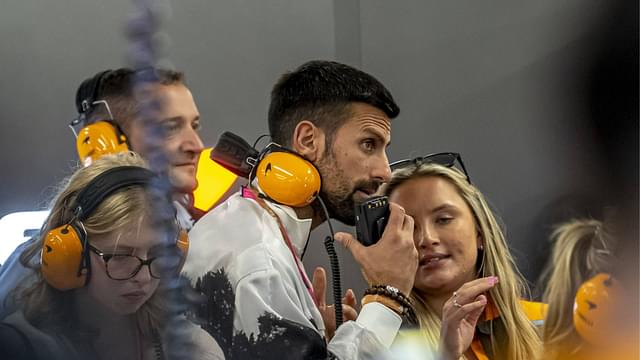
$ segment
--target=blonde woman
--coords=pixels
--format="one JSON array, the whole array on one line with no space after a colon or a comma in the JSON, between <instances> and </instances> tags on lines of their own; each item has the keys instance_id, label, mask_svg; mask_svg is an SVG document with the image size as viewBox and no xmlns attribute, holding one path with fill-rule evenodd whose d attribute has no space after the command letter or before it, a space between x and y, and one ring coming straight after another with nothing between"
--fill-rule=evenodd
<instances>
[{"instance_id":1,"label":"blonde woman","mask_svg":"<svg viewBox=\"0 0 640 360\"><path fill-rule=\"evenodd\" d=\"M35 273L36 279L32 287L15 293L16 301L22 309L7 316L0 325L0 353L35 359L158 359L164 356L162 336L167 319L164 302L159 290L160 278L179 270L176 241L163 241L160 232L151 225L151 205L145 189L154 174L145 167L143 160L132 152L102 157L90 166L77 170L62 186L39 238L24 256L42 256ZM216 358L214 346L204 347L211 341L200 341L205 335L201 329L189 323L184 330L194 343L193 354L199 358ZM78 253L71 254L72 249L80 249Z\"/></svg>"},{"instance_id":2,"label":"blonde woman","mask_svg":"<svg viewBox=\"0 0 640 360\"><path fill-rule=\"evenodd\" d=\"M607 273L611 271L613 238L606 230L601 221L590 219L575 219L557 226L551 236L553 247L550 261L542 277L542 283L546 284L543 299L549 305L547 318L545 322L543 336L545 347L545 358L552 359L564 359L570 357L580 357L580 352L585 343L577 332L573 322L575 297L579 287L586 281L599 273Z\"/></svg>"},{"instance_id":3,"label":"blonde woman","mask_svg":"<svg viewBox=\"0 0 640 360\"><path fill-rule=\"evenodd\" d=\"M438 352L441 359L498 359L525 360L535 359L540 355L541 341L536 329L536 322L542 321L544 310L542 304L523 301L526 289L524 280L516 268L500 226L480 191L472 185L459 155L455 153L440 153L392 164L393 174L392 179L383 190L391 202L399 203L415 221L414 241L419 253L419 265L411 295L419 322L420 338L433 353ZM461 164L462 172L453 166L456 160Z\"/></svg>"}]
</instances>

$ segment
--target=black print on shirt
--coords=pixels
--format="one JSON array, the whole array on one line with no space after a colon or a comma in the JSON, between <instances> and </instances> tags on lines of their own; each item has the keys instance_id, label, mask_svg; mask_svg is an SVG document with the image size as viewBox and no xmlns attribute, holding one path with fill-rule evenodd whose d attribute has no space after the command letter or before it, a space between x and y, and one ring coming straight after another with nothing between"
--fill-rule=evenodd
<instances>
[{"instance_id":1,"label":"black print on shirt","mask_svg":"<svg viewBox=\"0 0 640 360\"><path fill-rule=\"evenodd\" d=\"M208 272L197 280L195 290L201 295L203 300L196 307L191 317L218 342L224 353L226 359L278 359L334 359L333 355L328 352L325 340L313 329L266 312L258 318L259 329L258 333L247 336L244 332L234 333L233 324L235 308L235 294L224 269L213 272Z\"/></svg>"}]
</instances>

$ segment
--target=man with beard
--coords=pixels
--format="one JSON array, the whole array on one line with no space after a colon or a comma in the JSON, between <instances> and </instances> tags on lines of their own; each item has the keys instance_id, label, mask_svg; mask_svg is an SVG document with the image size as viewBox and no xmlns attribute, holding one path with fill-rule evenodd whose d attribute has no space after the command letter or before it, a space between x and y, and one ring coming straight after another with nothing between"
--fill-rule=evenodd
<instances>
[{"instance_id":1,"label":"man with beard","mask_svg":"<svg viewBox=\"0 0 640 360\"><path fill-rule=\"evenodd\" d=\"M381 358L394 339L402 321L397 308L381 297L364 305L354 321L347 321L333 334L336 321L307 277L301 261L311 230L326 220L318 201L302 207L290 207L245 191L235 195L200 219L190 233L191 245L183 272L206 300L196 312L203 326L221 345L227 358L333 358L348 359ZM372 76L349 66L330 61L310 61L292 72L284 74L272 90L269 114L269 130L273 141L311 162L318 170L322 179L320 196L326 204L330 216L350 225L355 225L354 205L367 199L391 176L385 149L390 142L391 118L398 116L399 110L388 90ZM413 244L413 221L399 205L390 204L391 214L385 232L377 244L365 248L346 233L338 233L335 238L351 251L370 284L388 286L408 295L413 285L413 274L417 267L417 254ZM254 191L259 192L258 184L253 182Z\"/></svg>"}]
</instances>

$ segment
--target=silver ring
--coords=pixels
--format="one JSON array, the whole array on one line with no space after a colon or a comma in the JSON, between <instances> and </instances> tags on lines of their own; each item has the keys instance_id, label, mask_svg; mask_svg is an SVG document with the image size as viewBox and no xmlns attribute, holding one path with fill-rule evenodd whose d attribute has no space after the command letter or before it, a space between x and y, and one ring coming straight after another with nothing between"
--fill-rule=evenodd
<instances>
[{"instance_id":1,"label":"silver ring","mask_svg":"<svg viewBox=\"0 0 640 360\"><path fill-rule=\"evenodd\" d=\"M464 306L460 304L456 301L458 300L454 298L453 303L454 306L458 308L462 308Z\"/></svg>"}]
</instances>

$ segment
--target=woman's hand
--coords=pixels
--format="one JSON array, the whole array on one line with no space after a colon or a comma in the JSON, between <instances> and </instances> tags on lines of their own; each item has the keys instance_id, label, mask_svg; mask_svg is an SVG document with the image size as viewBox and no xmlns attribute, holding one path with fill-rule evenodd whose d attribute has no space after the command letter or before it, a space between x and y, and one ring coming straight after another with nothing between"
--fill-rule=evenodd
<instances>
[{"instance_id":1,"label":"woman's hand","mask_svg":"<svg viewBox=\"0 0 640 360\"><path fill-rule=\"evenodd\" d=\"M458 360L470 346L474 336L476 324L488 301L487 297L483 294L495 286L498 282L498 277L492 276L474 280L463 284L444 305L442 311L442 318L440 339L441 360L450 359Z\"/></svg>"}]
</instances>

